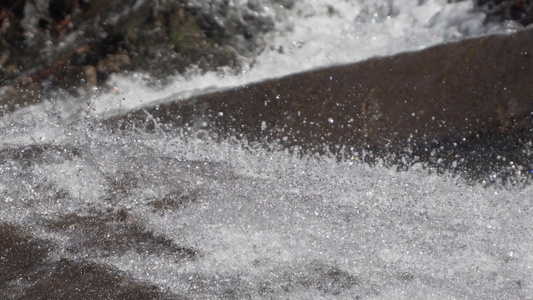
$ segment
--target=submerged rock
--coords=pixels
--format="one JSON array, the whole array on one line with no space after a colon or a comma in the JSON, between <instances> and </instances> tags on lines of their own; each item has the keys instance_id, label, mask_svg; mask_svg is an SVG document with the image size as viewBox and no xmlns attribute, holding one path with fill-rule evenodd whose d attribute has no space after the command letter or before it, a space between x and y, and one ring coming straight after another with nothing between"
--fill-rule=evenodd
<instances>
[{"instance_id":1,"label":"submerged rock","mask_svg":"<svg viewBox=\"0 0 533 300\"><path fill-rule=\"evenodd\" d=\"M131 279L128 274L108 265L86 261L63 258L56 260L50 254L56 247L52 242L36 238L28 234L29 229L7 223L0 223L0 296L4 299L153 299L183 299L183 297L166 292L155 286L148 283L140 282Z\"/></svg>"}]
</instances>

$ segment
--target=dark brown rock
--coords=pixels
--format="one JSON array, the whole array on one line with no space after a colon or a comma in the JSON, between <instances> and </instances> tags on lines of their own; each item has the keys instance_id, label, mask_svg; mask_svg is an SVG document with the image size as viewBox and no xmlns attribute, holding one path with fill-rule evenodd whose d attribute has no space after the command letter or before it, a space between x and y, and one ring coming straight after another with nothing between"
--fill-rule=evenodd
<instances>
[{"instance_id":1,"label":"dark brown rock","mask_svg":"<svg viewBox=\"0 0 533 300\"><path fill-rule=\"evenodd\" d=\"M159 254L163 253L175 256L176 262L196 258L198 251L194 249L179 246L169 239L145 228L139 223L131 219L127 211L122 209L115 212L101 213L83 216L72 214L66 215L54 220L49 221L48 226L52 231L64 234L69 245L67 251L75 253L95 253L99 256L121 255L128 251L134 251L140 254ZM74 233L81 235L75 239L69 239Z\"/></svg>"},{"instance_id":2,"label":"dark brown rock","mask_svg":"<svg viewBox=\"0 0 533 300\"><path fill-rule=\"evenodd\" d=\"M108 55L103 59L99 61L97 68L98 72L103 73L113 73L117 72L124 71L130 63L130 57L126 54L116 54L114 55Z\"/></svg>"},{"instance_id":3,"label":"dark brown rock","mask_svg":"<svg viewBox=\"0 0 533 300\"><path fill-rule=\"evenodd\" d=\"M166 292L153 284L135 281L126 273L118 270L114 267L81 260L62 259L55 261L48 257L49 252L53 250L55 246L50 242L33 237L23 227L2 222L0 226L0 299L44 299L166 299L185 299L184 297ZM95 219L93 223L88 222L83 217L67 216L65 220L61 220L54 223L55 229L64 229L61 225L75 227L83 230L87 226L99 227L98 222L107 222L101 219ZM126 229L130 235L139 235L131 238L133 242L151 244L146 238L154 240L153 236L145 231L132 232ZM96 241L107 235L99 231L97 236L93 236L94 244L106 244ZM117 222L125 222L124 212L120 211L117 214ZM170 243L159 238L160 243Z\"/></svg>"},{"instance_id":4,"label":"dark brown rock","mask_svg":"<svg viewBox=\"0 0 533 300\"><path fill-rule=\"evenodd\" d=\"M9 281L21 277L25 278L31 274L36 272L37 267L41 266L49 251L50 243L37 239L32 238L30 235L26 234L22 228L8 223L0 223L0 295L2 295L1 290L6 289Z\"/></svg>"},{"instance_id":5,"label":"dark brown rock","mask_svg":"<svg viewBox=\"0 0 533 300\"><path fill-rule=\"evenodd\" d=\"M400 144L410 140L426 141L451 137L458 140L487 132L500 133L531 128L533 107L533 83L531 73L533 66L533 31L529 30L510 35L487 36L434 47L423 51L396 55L391 57L377 58L355 64L328 68L289 76L216 93L196 97L186 101L177 101L146 110L158 121L178 127L205 128L222 135L245 136L248 140L265 141L278 141L286 147L298 146L318 152L326 145L330 151L339 152L339 146L359 150L368 147L380 147ZM137 111L126 118L129 124L153 125L144 111Z\"/></svg>"},{"instance_id":6,"label":"dark brown rock","mask_svg":"<svg viewBox=\"0 0 533 300\"><path fill-rule=\"evenodd\" d=\"M168 210L169 211L175 211L191 203L196 202L198 197L200 193L198 190L194 190L190 191L185 189L186 190L177 190L170 193L166 195L159 199L154 200L149 202L148 205L152 206L155 210L160 211Z\"/></svg>"},{"instance_id":7,"label":"dark brown rock","mask_svg":"<svg viewBox=\"0 0 533 300\"><path fill-rule=\"evenodd\" d=\"M124 273L112 267L100 264L89 262L76 262L66 259L62 259L49 268L45 274L25 290L24 295L18 298L19 300L28 299L34 300L41 299L110 299L184 299L176 295L167 294L154 285L136 282L132 280Z\"/></svg>"}]
</instances>

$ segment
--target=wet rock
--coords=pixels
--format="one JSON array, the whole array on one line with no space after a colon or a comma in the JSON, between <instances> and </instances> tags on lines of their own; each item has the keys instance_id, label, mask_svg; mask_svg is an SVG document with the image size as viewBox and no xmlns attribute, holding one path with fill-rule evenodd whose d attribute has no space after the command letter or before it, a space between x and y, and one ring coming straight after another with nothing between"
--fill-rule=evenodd
<instances>
[{"instance_id":1,"label":"wet rock","mask_svg":"<svg viewBox=\"0 0 533 300\"><path fill-rule=\"evenodd\" d=\"M97 81L98 77L97 70L94 66L88 65L87 65L83 67L84 81L85 79L86 84L93 87L97 85Z\"/></svg>"},{"instance_id":2,"label":"wet rock","mask_svg":"<svg viewBox=\"0 0 533 300\"><path fill-rule=\"evenodd\" d=\"M155 286L148 283L136 282L125 273L106 265L83 261L75 261L65 258L55 261L48 257L50 252L56 247L50 242L35 238L30 235L21 227L3 222L0 226L0 298L5 299L29 299L33 300L42 299L185 299L183 297L166 292Z\"/></svg>"},{"instance_id":3,"label":"wet rock","mask_svg":"<svg viewBox=\"0 0 533 300\"><path fill-rule=\"evenodd\" d=\"M184 4L179 2L173 2L160 9L150 22L128 31L119 46L130 55L131 61L130 69L144 72L159 80L164 80L167 76L183 72L192 65L197 65L202 70L214 70L219 67L224 66L237 67L237 52L225 51L224 43L217 44L215 40L206 34L206 29L198 25L199 22L197 12L193 11Z\"/></svg>"},{"instance_id":4,"label":"wet rock","mask_svg":"<svg viewBox=\"0 0 533 300\"><path fill-rule=\"evenodd\" d=\"M310 152L329 153L349 157L366 150L402 149L411 154L417 146L423 153L433 143L449 151L459 143L468 143L481 137L491 137L486 140L488 144L504 140L511 134L520 134L526 138L533 125L533 103L530 98L533 88L529 78L533 67L532 30L509 35L488 36L434 47L423 51L373 59L352 65L338 66L289 76L216 93L196 97L187 101L178 101L146 110L155 118L147 121L145 111L131 113L124 123L153 128L153 119L168 127L205 128L220 136L241 136L253 141L276 143L287 148L297 147ZM522 163L528 168L528 157L522 156ZM203 124L195 126L197 121Z\"/></svg>"},{"instance_id":5,"label":"wet rock","mask_svg":"<svg viewBox=\"0 0 533 300\"><path fill-rule=\"evenodd\" d=\"M298 279L299 283L300 284L307 288L311 288L316 289L326 294L337 295L341 294L345 290L350 289L359 284L360 280L356 276L352 275L336 266L327 264L320 261L313 261L306 269L307 274Z\"/></svg>"},{"instance_id":6,"label":"wet rock","mask_svg":"<svg viewBox=\"0 0 533 300\"><path fill-rule=\"evenodd\" d=\"M526 26L533 23L533 2L529 0L475 0L475 9L486 12L488 21L493 21L512 20L517 22L523 26Z\"/></svg>"},{"instance_id":7,"label":"wet rock","mask_svg":"<svg viewBox=\"0 0 533 300\"><path fill-rule=\"evenodd\" d=\"M188 190L178 191L174 191L170 193L159 199L156 199L147 203L151 206L156 210L159 211L167 210L165 211L175 211L192 202L196 202L200 192L197 190L188 191Z\"/></svg>"},{"instance_id":8,"label":"wet rock","mask_svg":"<svg viewBox=\"0 0 533 300\"><path fill-rule=\"evenodd\" d=\"M357 64L335 67L280 78L212 94L196 97L190 100L164 104L148 111L160 121L177 125L194 124L194 120L200 117L212 123L212 130L230 133L241 133L253 140L281 141L288 146L304 144L308 148L326 143L331 146L339 144L352 147L381 146L400 143L408 139L432 139L446 136L465 137L481 132L505 132L531 126L531 115L533 104L528 98L533 87L529 81L529 71L532 67L530 39L533 35L533 31L524 31L511 36L500 35L480 38L439 46L419 52L402 54L391 57L373 59ZM145 113L131 113L131 118L144 123Z\"/></svg>"},{"instance_id":9,"label":"wet rock","mask_svg":"<svg viewBox=\"0 0 533 300\"><path fill-rule=\"evenodd\" d=\"M24 11L25 1L15 0L8 0L0 2L0 49L2 50L0 54L0 68L5 67L6 63L9 59L11 52L9 48L12 47L17 47L22 45L23 35L24 30L20 22L24 15Z\"/></svg>"},{"instance_id":10,"label":"wet rock","mask_svg":"<svg viewBox=\"0 0 533 300\"><path fill-rule=\"evenodd\" d=\"M265 45L260 35L274 29L274 16L261 5L240 6L224 1L212 1L208 4L185 0L169 1L130 0L126 1L89 1L37 0L33 1L9 1L0 7L0 36L1 40L0 63L0 86L10 86L18 90L19 96L0 92L0 104L5 112L9 112L21 106L39 102L43 98L53 97L55 91L62 88L76 95L76 89L104 84L109 74L131 70L148 73L155 81L164 79L171 75L184 72L193 65L204 71L215 70L220 67L239 68L241 61L238 56L255 57ZM29 92L22 87L21 76L29 77L36 85ZM291 6L290 1L283 1L276 9L280 10ZM26 15L18 11L23 7Z\"/></svg>"},{"instance_id":11,"label":"wet rock","mask_svg":"<svg viewBox=\"0 0 533 300\"><path fill-rule=\"evenodd\" d=\"M219 298L242 299L250 298L267 299L286 294L285 297L289 298L294 297L295 294L302 298L298 291L313 291L313 295L330 296L341 296L347 291L356 289L361 290L362 294L370 294L367 287L368 283L334 265L317 260L313 261L300 266L291 265L290 267L270 270L264 273L264 277L256 285L249 282L245 277L221 272L213 274L189 273L183 277L183 283L188 285L190 291L194 294L202 295L205 298Z\"/></svg>"},{"instance_id":12,"label":"wet rock","mask_svg":"<svg viewBox=\"0 0 533 300\"><path fill-rule=\"evenodd\" d=\"M303 290L307 291L312 290L324 295L341 296L344 292L356 290L363 295L368 294L372 294L369 287L369 283L355 275L351 274L338 266L318 260L314 260L301 266L291 266L295 269L287 270L282 268L277 270L271 270L271 278L265 278L257 287L259 295L263 297L279 292L288 293L292 293L295 291ZM360 295L355 297L362 297Z\"/></svg>"},{"instance_id":13,"label":"wet rock","mask_svg":"<svg viewBox=\"0 0 533 300\"><path fill-rule=\"evenodd\" d=\"M0 91L0 116L25 106L34 104L39 103L42 93L42 88L38 83L32 82L27 83L21 82L13 86L8 86L1 90Z\"/></svg>"},{"instance_id":14,"label":"wet rock","mask_svg":"<svg viewBox=\"0 0 533 300\"><path fill-rule=\"evenodd\" d=\"M46 270L30 287L26 289L23 295L17 298L21 300L28 299L34 300L43 299L128 299L183 299L185 298L163 292L156 286L148 284L136 282L132 280L124 273L112 267L91 262L75 261L65 259L61 259Z\"/></svg>"},{"instance_id":15,"label":"wet rock","mask_svg":"<svg viewBox=\"0 0 533 300\"><path fill-rule=\"evenodd\" d=\"M68 258L55 259L56 249L65 254L64 248L49 241L33 237L31 232L36 229L0 222L0 299L7 299L124 299L186 299L184 297L167 292L149 283L134 281L128 274L108 265ZM76 231L76 235L82 233L82 244L71 243L71 252L80 253L89 250L97 251L98 258L107 253L122 254L130 249L142 253L153 253L161 251L168 255L174 255L178 258L190 258L195 256L195 252L189 249L178 247L171 242L148 231L132 221L128 213L124 210L96 216L84 217L71 214L50 222L49 226L54 232Z\"/></svg>"},{"instance_id":16,"label":"wet rock","mask_svg":"<svg viewBox=\"0 0 533 300\"><path fill-rule=\"evenodd\" d=\"M107 192L106 200L112 200L125 197L135 193L135 188L138 188L138 175L133 172L125 172L123 173L115 174L106 176L106 180L107 186L106 190Z\"/></svg>"},{"instance_id":17,"label":"wet rock","mask_svg":"<svg viewBox=\"0 0 533 300\"><path fill-rule=\"evenodd\" d=\"M69 214L53 220L49 221L47 226L53 231L63 234L68 242L68 247L67 251L74 253L92 253L100 256L114 256L123 254L128 251L134 251L142 255L157 254L175 255L176 261L195 258L197 254L196 250L190 248L178 246L172 241L145 228L128 214L127 210L121 210L87 215ZM73 235L75 232L78 238L70 240L68 237Z\"/></svg>"},{"instance_id":18,"label":"wet rock","mask_svg":"<svg viewBox=\"0 0 533 300\"><path fill-rule=\"evenodd\" d=\"M63 145L42 144L40 145L31 145L20 147L10 147L0 150L0 165L7 161L12 161L12 160L25 163L29 165L45 163L60 163L66 160L71 160L75 157L79 157L81 153L80 149L71 146Z\"/></svg>"},{"instance_id":19,"label":"wet rock","mask_svg":"<svg viewBox=\"0 0 533 300\"><path fill-rule=\"evenodd\" d=\"M113 55L108 55L103 59L98 62L97 70L101 73L114 73L119 72L125 69L130 63L130 57L126 54L117 54Z\"/></svg>"},{"instance_id":20,"label":"wet rock","mask_svg":"<svg viewBox=\"0 0 533 300\"><path fill-rule=\"evenodd\" d=\"M248 1L248 6L238 6L226 1L216 0L209 3L190 3L190 7L197 13L199 26L205 30L209 37L213 38L216 42L221 44L226 43L230 45L243 55L248 56L252 55L259 48L264 44L258 36L259 33L267 32L274 29L275 24L272 16L265 12L262 5L254 1Z\"/></svg>"},{"instance_id":21,"label":"wet rock","mask_svg":"<svg viewBox=\"0 0 533 300\"><path fill-rule=\"evenodd\" d=\"M15 280L20 277L26 277L36 272L37 268L42 265L50 250L51 244L42 240L33 238L29 235L25 233L23 229L17 226L7 223L0 223L0 295L2 295L2 290L7 289L11 280Z\"/></svg>"}]
</instances>

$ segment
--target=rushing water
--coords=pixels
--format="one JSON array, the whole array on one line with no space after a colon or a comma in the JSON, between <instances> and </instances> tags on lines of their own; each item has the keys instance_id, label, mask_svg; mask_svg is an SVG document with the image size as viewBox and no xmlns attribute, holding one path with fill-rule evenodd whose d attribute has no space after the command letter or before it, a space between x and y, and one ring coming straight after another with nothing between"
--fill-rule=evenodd
<instances>
[{"instance_id":1,"label":"rushing water","mask_svg":"<svg viewBox=\"0 0 533 300\"><path fill-rule=\"evenodd\" d=\"M265 14L272 14L276 16L278 29L265 37L265 48L261 55L253 60L243 57L244 65L239 75L225 70L198 75L198 71L193 67L187 75L174 78L173 83L161 88L145 84L146 75L139 74L114 76L111 81L115 91L102 95L98 94L89 104L89 111L85 102L78 103L68 100L68 104L93 115L108 116L142 105L179 98L185 98L191 95L235 86L321 67L355 62L377 56L389 55L400 52L418 50L441 43L470 37L474 35L505 31L502 24L483 24L485 14L473 11L471 0L448 5L446 0L426 0L423 5L418 5L416 0L390 0L376 1L370 0L336 1L314 0L316 1L296 1L295 5L290 11L276 10L275 2L265 4Z\"/></svg>"},{"instance_id":2,"label":"rushing water","mask_svg":"<svg viewBox=\"0 0 533 300\"><path fill-rule=\"evenodd\" d=\"M271 150L237 141L214 142L198 131L192 136L187 132L114 132L99 123L99 117L133 105L189 94L312 68L422 47L496 29L482 23L482 15L465 12L466 1L452 5L436 0L417 6L408 1L383 1L382 6L370 1L339 1L329 7L322 1L298 2L281 23L285 27L268 38L275 50L268 50L243 74L221 78L215 74L195 75L188 79L177 78L175 85L156 91L141 85L133 78L115 78L117 91L93 98L83 117L68 118L52 103L45 103L39 110L22 110L0 120L0 220L22 226L35 237L54 244L47 259L104 264L122 271L136 281L152 284L171 294L170 299L211 299L527 299L533 292L532 186L510 187L472 185L450 174L436 175L417 165L404 173L378 163L372 166L356 161L338 161L327 156L309 155L301 157L284 151Z\"/></svg>"}]
</instances>

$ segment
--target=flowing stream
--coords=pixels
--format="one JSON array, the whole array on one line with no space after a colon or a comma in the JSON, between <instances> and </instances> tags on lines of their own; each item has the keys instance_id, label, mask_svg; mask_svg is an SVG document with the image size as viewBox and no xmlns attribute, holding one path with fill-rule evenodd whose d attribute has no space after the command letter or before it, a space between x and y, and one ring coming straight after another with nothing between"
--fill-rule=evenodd
<instances>
[{"instance_id":1,"label":"flowing stream","mask_svg":"<svg viewBox=\"0 0 533 300\"><path fill-rule=\"evenodd\" d=\"M0 220L28 228L37 237L57 244L49 255L52 260L67 259L105 264L124 272L136 281L149 283L171 294L193 299L526 299L533 294L533 217L532 212L533 188L529 185L518 186L467 184L465 179L448 174L430 174L420 164L402 172L380 163L372 166L355 160L339 161L332 157L315 155L302 156L246 143L242 140L215 142L197 132L192 136L180 131L172 132L113 131L99 123L101 118L136 107L300 71L417 49L478 34L502 32L501 25L483 24L483 14L469 11L470 1L449 4L445 1L429 0L418 6L412 1L337 1L328 5L325 0L298 1L293 8L279 15L279 30L264 39L268 46L255 62L236 75L229 72L198 74L193 71L187 76L177 78L167 87L144 86L141 73L113 77L114 91L93 94L88 102L70 99L63 103L51 101L32 109L21 110L0 119Z\"/></svg>"}]
</instances>

